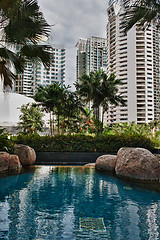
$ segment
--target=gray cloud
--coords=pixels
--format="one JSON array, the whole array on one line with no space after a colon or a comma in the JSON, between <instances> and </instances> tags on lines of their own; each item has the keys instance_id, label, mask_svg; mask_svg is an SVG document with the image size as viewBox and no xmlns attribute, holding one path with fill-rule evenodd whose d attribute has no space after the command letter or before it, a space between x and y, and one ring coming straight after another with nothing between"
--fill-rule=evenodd
<instances>
[{"instance_id":1,"label":"gray cloud","mask_svg":"<svg viewBox=\"0 0 160 240\"><path fill-rule=\"evenodd\" d=\"M45 18L49 24L54 25L52 28L51 41L53 44L57 44L62 45L66 48L66 83L71 85L75 80L76 54L76 50L75 45L79 38L88 38L92 36L106 37L106 33L107 15L106 10L108 5L108 1L104 0L99 1L97 0L38 0L38 3L43 13Z\"/></svg>"}]
</instances>

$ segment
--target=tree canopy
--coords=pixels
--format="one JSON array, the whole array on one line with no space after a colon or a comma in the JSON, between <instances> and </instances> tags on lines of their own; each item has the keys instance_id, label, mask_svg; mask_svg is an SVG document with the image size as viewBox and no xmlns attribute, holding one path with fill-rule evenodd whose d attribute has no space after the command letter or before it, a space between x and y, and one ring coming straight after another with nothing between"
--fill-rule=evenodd
<instances>
[{"instance_id":1,"label":"tree canopy","mask_svg":"<svg viewBox=\"0 0 160 240\"><path fill-rule=\"evenodd\" d=\"M114 74L112 74L108 77L104 71L100 70L96 72L91 72L87 75L88 74L83 74L81 78L79 80L75 85L77 93L86 103L92 101L92 107L97 109L101 106L103 110L102 109L103 114L102 115L108 110L108 104L112 104L116 106L120 104L125 104L125 102L121 95L121 94L118 93L118 86L123 84L121 80L117 79L116 78ZM99 119L99 111L97 111L96 118ZM103 118L102 121L103 123Z\"/></svg>"},{"instance_id":2,"label":"tree canopy","mask_svg":"<svg viewBox=\"0 0 160 240\"><path fill-rule=\"evenodd\" d=\"M129 1L124 3L124 10L125 8L124 17L124 28L126 32L130 29L137 23L138 23L140 27L146 28L151 25L152 20L156 25L158 28L160 25L160 2L155 0L138 0L134 1Z\"/></svg>"},{"instance_id":3,"label":"tree canopy","mask_svg":"<svg viewBox=\"0 0 160 240\"><path fill-rule=\"evenodd\" d=\"M50 62L51 55L49 52L50 46L43 44L38 44L46 38L48 38L50 33L50 26L45 20L36 0L0 0L0 12L1 16L0 21L1 34L0 45L0 75L3 82L4 87L9 85L12 89L12 83L17 77L12 73L10 69L12 64L18 72L22 72L24 68L27 59L34 59L42 61L45 66L49 66Z\"/></svg>"},{"instance_id":4,"label":"tree canopy","mask_svg":"<svg viewBox=\"0 0 160 240\"><path fill-rule=\"evenodd\" d=\"M83 110L84 112L83 105L78 97L75 93L70 90L70 86L62 86L60 83L56 82L52 84L44 87L43 86L39 86L35 95L34 99L42 105L45 110L51 113L50 116L50 122L51 134L53 134L54 130L54 123L56 120L58 129L58 134L60 131L60 120L64 123L61 125L64 125L70 127L73 123L77 122L78 113ZM52 128L53 126L53 130L52 132Z\"/></svg>"}]
</instances>

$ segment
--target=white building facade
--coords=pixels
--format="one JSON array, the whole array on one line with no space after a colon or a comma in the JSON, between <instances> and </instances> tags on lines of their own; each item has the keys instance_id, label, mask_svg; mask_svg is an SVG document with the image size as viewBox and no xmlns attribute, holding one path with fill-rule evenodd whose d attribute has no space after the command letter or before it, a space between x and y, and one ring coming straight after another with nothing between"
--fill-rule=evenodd
<instances>
[{"instance_id":1,"label":"white building facade","mask_svg":"<svg viewBox=\"0 0 160 240\"><path fill-rule=\"evenodd\" d=\"M26 66L24 72L18 76L18 79L16 80L15 87L15 92L25 95L29 97L33 97L35 94L36 90L39 85L46 86L51 84L55 82L58 82L64 85L65 79L65 50L63 47L53 46L50 50L51 54L53 54L53 60L51 64L50 68L46 69L43 64L42 62L36 62L29 60L26 62Z\"/></svg>"},{"instance_id":2,"label":"white building facade","mask_svg":"<svg viewBox=\"0 0 160 240\"><path fill-rule=\"evenodd\" d=\"M140 30L136 24L126 35L123 30L123 7L122 2L111 1L107 10L108 17L107 32L107 56L108 60L107 65L107 74L115 73L117 79L121 79L123 83L119 88L119 92L126 101L126 106L122 106L116 107L110 106L106 119L107 123L129 122L144 123L148 123L155 119L159 119L159 90L160 76L159 71L160 67L159 58L160 46L159 37L160 35L157 29L152 25L146 30Z\"/></svg>"}]
</instances>

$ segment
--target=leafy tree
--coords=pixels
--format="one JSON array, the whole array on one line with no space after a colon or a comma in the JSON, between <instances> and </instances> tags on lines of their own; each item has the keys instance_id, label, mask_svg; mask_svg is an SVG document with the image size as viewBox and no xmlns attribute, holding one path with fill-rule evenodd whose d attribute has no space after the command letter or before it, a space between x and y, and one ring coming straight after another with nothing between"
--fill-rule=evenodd
<instances>
[{"instance_id":1,"label":"leafy tree","mask_svg":"<svg viewBox=\"0 0 160 240\"><path fill-rule=\"evenodd\" d=\"M63 127L63 131L66 128L71 129L74 124L76 128L77 123L79 119L78 117L80 113L80 111L84 111L83 109L83 105L82 103L76 94L70 90L70 86L62 86L60 83L56 82L52 84L45 87L41 86L37 89L37 93L35 95L34 99L41 104L46 111L51 112L52 112L52 119L50 119L50 125L51 127L53 121L53 126L56 119L57 123L58 133L60 133L60 123ZM53 134L52 130L50 134Z\"/></svg>"},{"instance_id":2,"label":"leafy tree","mask_svg":"<svg viewBox=\"0 0 160 240\"><path fill-rule=\"evenodd\" d=\"M79 98L76 93L69 90L67 90L65 97L65 103L64 101L63 111L62 115L64 120L63 121L63 127L69 128L68 129L69 131L73 131L75 132L79 131L80 127L81 117L81 113L86 114L86 112L84 108L84 106L82 102Z\"/></svg>"},{"instance_id":3,"label":"leafy tree","mask_svg":"<svg viewBox=\"0 0 160 240\"><path fill-rule=\"evenodd\" d=\"M19 118L20 120L21 121L17 124L19 125L18 127L19 129L23 129L24 132L28 134L34 133L38 131L42 132L43 130L43 123L44 123L42 119L43 115L41 112L40 108L36 107L35 104L29 104L29 103L25 105L22 105L20 109L22 113Z\"/></svg>"},{"instance_id":4,"label":"leafy tree","mask_svg":"<svg viewBox=\"0 0 160 240\"><path fill-rule=\"evenodd\" d=\"M12 87L13 82L16 78L15 74L10 71L10 67L12 64L19 73L23 71L25 65L26 59L32 59L41 60L46 67L49 66L51 56L48 50L49 50L50 46L46 45L39 45L38 43L43 40L44 37L48 37L50 32L50 27L44 18L42 13L39 9L39 7L36 0L7 0L6 2L3 0L0 3L0 11L1 15L0 26L3 33L0 42L0 73L1 79L3 83L4 88L8 86ZM15 51L18 45L18 53Z\"/></svg>"},{"instance_id":5,"label":"leafy tree","mask_svg":"<svg viewBox=\"0 0 160 240\"><path fill-rule=\"evenodd\" d=\"M77 93L86 103L92 102L92 108L96 108L96 113L95 115L97 120L99 120L99 108L101 105L102 109L102 129L103 127L103 120L104 114L108 109L108 103L112 104L116 106L120 104L125 104L124 100L120 94L118 94L118 86L122 84L124 84L120 81L122 80L116 79L114 74L112 74L108 77L104 71L100 70L96 72L90 72L89 75L83 74L81 78L79 80L75 85Z\"/></svg>"},{"instance_id":6,"label":"leafy tree","mask_svg":"<svg viewBox=\"0 0 160 240\"><path fill-rule=\"evenodd\" d=\"M52 85L44 87L41 84L38 88L36 93L34 97L35 101L39 102L42 106L45 111L50 113L50 131L51 135L53 135L54 129L54 117L55 111L54 113L55 109L55 98L54 93L52 87Z\"/></svg>"},{"instance_id":7,"label":"leafy tree","mask_svg":"<svg viewBox=\"0 0 160 240\"><path fill-rule=\"evenodd\" d=\"M35 95L34 99L40 103L44 108L46 110L51 113L50 114L51 117L52 114L52 118L50 117L50 121L51 133L52 135L54 132L54 126L55 118L54 120L55 115L57 116L57 120L58 132L59 134L60 124L60 116L63 115L64 111L64 105L66 102L66 97L68 92L69 86L67 87L61 85L60 83L56 82L52 84L45 87L41 86L37 89L37 93ZM52 129L52 122L53 124L53 132Z\"/></svg>"},{"instance_id":8,"label":"leafy tree","mask_svg":"<svg viewBox=\"0 0 160 240\"><path fill-rule=\"evenodd\" d=\"M131 2L129 1L125 3L124 4L125 11L124 14L124 23L125 31L127 31L130 29L137 23L144 28L148 27L151 23L152 21L157 25L155 26L159 27L160 21L160 2L155 0L138 0Z\"/></svg>"}]
</instances>

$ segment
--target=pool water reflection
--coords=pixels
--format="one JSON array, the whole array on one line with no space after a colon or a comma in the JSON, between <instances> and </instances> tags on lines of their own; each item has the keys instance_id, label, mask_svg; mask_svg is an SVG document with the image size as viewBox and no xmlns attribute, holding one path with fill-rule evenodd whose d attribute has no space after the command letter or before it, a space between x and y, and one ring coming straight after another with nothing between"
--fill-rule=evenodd
<instances>
[{"instance_id":1,"label":"pool water reflection","mask_svg":"<svg viewBox=\"0 0 160 240\"><path fill-rule=\"evenodd\" d=\"M25 173L18 176L13 176L0 178L0 238L1 240L44 239L67 239L71 240L78 239L92 239L135 240L156 240L160 239L160 194L156 192L131 185L115 177L100 173L91 168L77 167L59 167L44 166L35 168L35 171ZM86 230L83 225L79 226L82 224L87 224ZM103 224L105 225L97 227L96 224Z\"/></svg>"}]
</instances>

